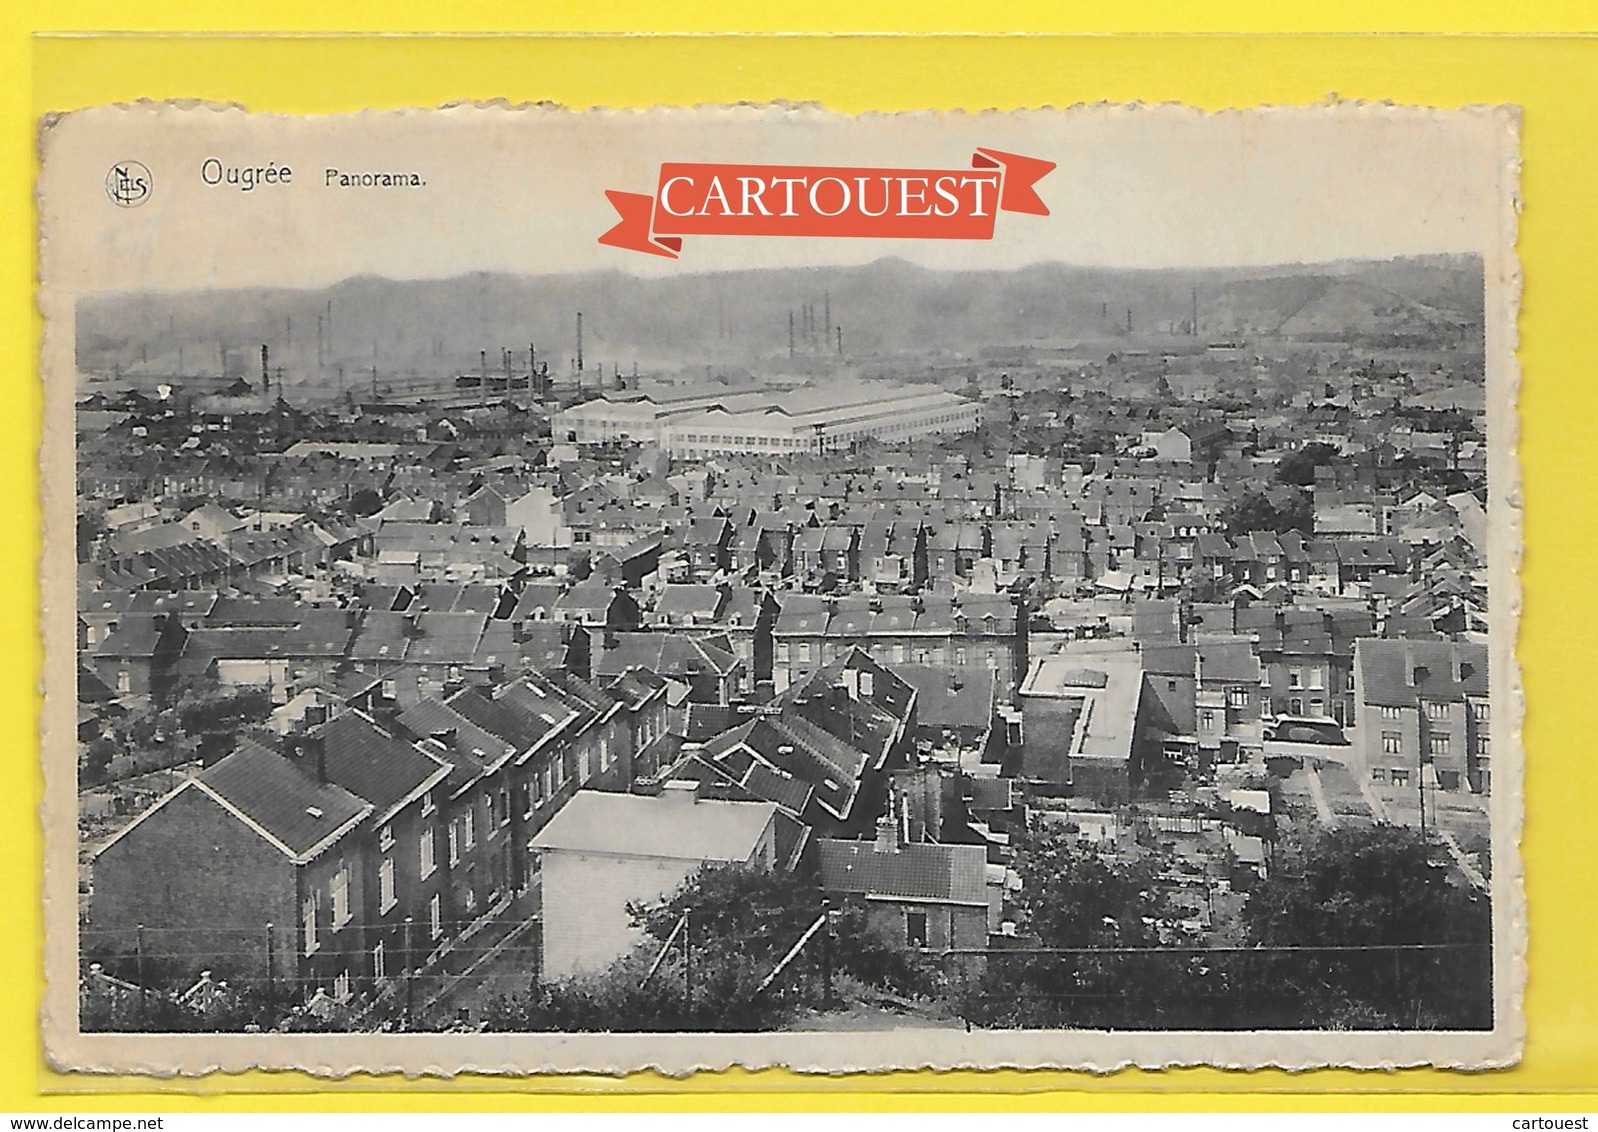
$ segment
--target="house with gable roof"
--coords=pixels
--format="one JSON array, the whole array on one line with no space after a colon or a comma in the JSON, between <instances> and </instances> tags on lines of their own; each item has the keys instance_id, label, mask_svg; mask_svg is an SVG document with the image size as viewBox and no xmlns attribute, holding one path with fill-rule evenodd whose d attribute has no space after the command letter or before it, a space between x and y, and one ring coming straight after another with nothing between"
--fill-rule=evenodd
<instances>
[{"instance_id":1,"label":"house with gable roof","mask_svg":"<svg viewBox=\"0 0 1598 1132\"><path fill-rule=\"evenodd\" d=\"M183 783L107 841L93 859L94 885L85 937L86 950L128 956L137 945L140 925L160 925L160 934L145 932L145 961L167 978L190 975L202 966L236 984L275 994L281 1000L309 997L319 987L347 995L369 962L357 909L365 905L368 877L357 849L359 827L375 811L372 803L318 775L316 761L305 767L260 744L246 742L229 756Z\"/></svg>"}]
</instances>

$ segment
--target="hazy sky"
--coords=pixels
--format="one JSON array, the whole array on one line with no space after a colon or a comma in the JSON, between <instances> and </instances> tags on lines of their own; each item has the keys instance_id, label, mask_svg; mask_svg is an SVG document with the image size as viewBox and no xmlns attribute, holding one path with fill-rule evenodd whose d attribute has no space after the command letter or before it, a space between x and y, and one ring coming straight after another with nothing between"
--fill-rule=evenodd
<instances>
[{"instance_id":1,"label":"hazy sky","mask_svg":"<svg viewBox=\"0 0 1598 1132\"><path fill-rule=\"evenodd\" d=\"M46 135L42 191L47 286L69 293L151 287L317 286L363 272L402 278L447 276L481 270L544 273L608 268L653 275L753 267L861 263L892 254L930 267L1008 268L1042 260L1121 266L1245 265L1494 249L1505 212L1514 152L1507 114L1323 106L1210 115L1177 108L1090 108L1019 115L903 115L856 119L805 111L500 112L466 109L304 119L249 116L233 110L105 109L70 116ZM1059 166L1037 185L1050 217L1001 213L991 242L690 237L676 262L600 246L595 239L616 221L604 189L652 193L663 160L965 168L978 145L1045 158ZM229 167L289 165L293 183L253 189L205 185L200 168L208 157ZM104 188L111 165L137 159L153 173L153 193L140 208L118 208ZM418 171L428 184L420 189L328 188L327 168L349 171Z\"/></svg>"}]
</instances>

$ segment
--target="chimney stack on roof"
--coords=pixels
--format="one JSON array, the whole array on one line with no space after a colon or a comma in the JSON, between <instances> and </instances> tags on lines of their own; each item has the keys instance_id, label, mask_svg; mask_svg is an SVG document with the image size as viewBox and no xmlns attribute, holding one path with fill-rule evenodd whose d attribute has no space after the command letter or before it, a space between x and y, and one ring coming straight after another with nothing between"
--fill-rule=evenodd
<instances>
[{"instance_id":1,"label":"chimney stack on roof","mask_svg":"<svg viewBox=\"0 0 1598 1132\"><path fill-rule=\"evenodd\" d=\"M660 797L674 805L692 805L699 800L701 785L700 781L689 779L672 779L662 785Z\"/></svg>"},{"instance_id":2,"label":"chimney stack on roof","mask_svg":"<svg viewBox=\"0 0 1598 1132\"><path fill-rule=\"evenodd\" d=\"M899 829L899 824L894 815L890 814L879 818L876 824L876 833L874 848L876 852L890 853L897 852L900 846Z\"/></svg>"}]
</instances>

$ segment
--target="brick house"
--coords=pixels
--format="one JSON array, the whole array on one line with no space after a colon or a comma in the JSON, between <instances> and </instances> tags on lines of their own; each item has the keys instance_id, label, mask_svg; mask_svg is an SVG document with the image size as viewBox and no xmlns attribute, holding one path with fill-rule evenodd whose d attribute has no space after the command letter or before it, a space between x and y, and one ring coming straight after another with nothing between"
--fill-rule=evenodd
<instances>
[{"instance_id":1,"label":"brick house","mask_svg":"<svg viewBox=\"0 0 1598 1132\"><path fill-rule=\"evenodd\" d=\"M1002 897L1002 866L997 885L989 885L987 855L983 846L910 842L902 838L899 820L891 816L880 819L875 840L816 839L821 886L829 894L864 908L869 930L891 946L933 951L987 947L989 931L997 931Z\"/></svg>"},{"instance_id":2,"label":"brick house","mask_svg":"<svg viewBox=\"0 0 1598 1132\"><path fill-rule=\"evenodd\" d=\"M1402 786L1415 784L1419 775L1427 775L1438 789L1490 793L1492 779L1488 667L1486 645L1446 641L1361 639L1354 643L1356 750L1371 781Z\"/></svg>"},{"instance_id":3,"label":"brick house","mask_svg":"<svg viewBox=\"0 0 1598 1132\"><path fill-rule=\"evenodd\" d=\"M86 944L126 955L132 953L140 924L160 925L160 934L149 933L143 948L148 961L166 978L187 977L202 966L231 981L273 991L280 999L309 998L319 987L345 997L368 963L364 933L355 913L366 904L367 877L355 834L374 811L373 804L318 776L315 771L258 744L246 743L231 755L181 785L114 836L97 854Z\"/></svg>"}]
</instances>

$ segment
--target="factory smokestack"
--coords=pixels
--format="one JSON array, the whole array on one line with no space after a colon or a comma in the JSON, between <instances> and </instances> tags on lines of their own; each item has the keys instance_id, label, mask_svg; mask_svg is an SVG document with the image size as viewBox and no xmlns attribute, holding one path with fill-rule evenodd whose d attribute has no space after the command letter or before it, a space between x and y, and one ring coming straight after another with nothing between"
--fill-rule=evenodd
<instances>
[{"instance_id":1,"label":"factory smokestack","mask_svg":"<svg viewBox=\"0 0 1598 1132\"><path fill-rule=\"evenodd\" d=\"M576 365L579 379L584 369L583 342L583 316L581 312L577 312L576 317Z\"/></svg>"},{"instance_id":2,"label":"factory smokestack","mask_svg":"<svg viewBox=\"0 0 1598 1132\"><path fill-rule=\"evenodd\" d=\"M269 347L265 344L261 345L261 374L263 395L269 394L271 382L269 368Z\"/></svg>"}]
</instances>

